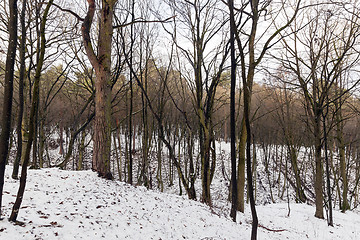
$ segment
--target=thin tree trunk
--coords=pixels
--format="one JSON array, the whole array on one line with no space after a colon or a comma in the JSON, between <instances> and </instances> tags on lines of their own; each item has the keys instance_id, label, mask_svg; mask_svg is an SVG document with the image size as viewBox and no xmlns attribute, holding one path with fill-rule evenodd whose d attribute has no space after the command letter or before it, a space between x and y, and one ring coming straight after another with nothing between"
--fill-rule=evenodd
<instances>
[{"instance_id":1,"label":"thin tree trunk","mask_svg":"<svg viewBox=\"0 0 360 240\"><path fill-rule=\"evenodd\" d=\"M256 146L254 136L253 134L252 141L253 141L252 148L253 159L252 164L252 172L254 188L254 194L255 198L254 199L256 203L257 191L257 161Z\"/></svg>"},{"instance_id":2,"label":"thin tree trunk","mask_svg":"<svg viewBox=\"0 0 360 240\"><path fill-rule=\"evenodd\" d=\"M315 139L315 193L315 202L316 208L315 217L322 219L324 218L323 209L323 172L321 154L322 143L321 142L321 129L320 131L321 125L320 127L321 121L321 112L318 110L314 112L317 113L315 117L314 135Z\"/></svg>"},{"instance_id":3,"label":"thin tree trunk","mask_svg":"<svg viewBox=\"0 0 360 240\"><path fill-rule=\"evenodd\" d=\"M158 182L158 187L162 193L164 189L162 175L162 141L158 139L157 146L157 162L158 164L157 169L157 173L156 177Z\"/></svg>"},{"instance_id":4,"label":"thin tree trunk","mask_svg":"<svg viewBox=\"0 0 360 240\"><path fill-rule=\"evenodd\" d=\"M78 134L83 131L92 120L94 118L95 114L94 113L90 115L87 120L79 129L72 133L70 139L68 147L68 150L65 156L64 161L59 164L58 165L59 168L64 169L66 168L66 165L70 159L74 146L75 141Z\"/></svg>"},{"instance_id":5,"label":"thin tree trunk","mask_svg":"<svg viewBox=\"0 0 360 240\"><path fill-rule=\"evenodd\" d=\"M343 126L342 119L341 106L337 111L336 115L337 125L337 136L339 153L340 167L340 174L343 184L342 198L341 207L341 211L344 212L350 208L347 197L348 189L348 184L346 170L345 148L345 147L343 135Z\"/></svg>"},{"instance_id":6,"label":"thin tree trunk","mask_svg":"<svg viewBox=\"0 0 360 240\"><path fill-rule=\"evenodd\" d=\"M230 98L230 126L231 148L231 187L232 185L231 194L231 210L230 215L233 221L236 222L236 215L238 200L238 191L236 171L236 133L235 135L236 129L235 106L235 99L236 77L236 68L235 45L235 34L236 28L234 14L234 5L233 0L228 1L230 13L230 45L231 49L230 53L231 57L231 75Z\"/></svg>"},{"instance_id":7,"label":"thin tree trunk","mask_svg":"<svg viewBox=\"0 0 360 240\"><path fill-rule=\"evenodd\" d=\"M77 170L79 171L84 169L83 164L84 160L85 146L85 141L86 133L84 129L81 133L81 138L79 146L79 157L78 161Z\"/></svg>"},{"instance_id":8,"label":"thin tree trunk","mask_svg":"<svg viewBox=\"0 0 360 240\"><path fill-rule=\"evenodd\" d=\"M27 171L27 167L29 162L32 143L36 126L35 125L35 119L38 108L39 96L40 79L45 56L45 27L47 19L48 14L51 6L54 0L50 0L47 4L45 9L43 15L40 28L40 40L41 42L39 52L39 60L36 69L33 90L33 95L31 108L30 112L29 127L29 139L27 143L26 151L24 157L24 161L22 167L20 180L20 184L15 202L12 209L12 212L9 219L11 221L16 222L18 214L22 201L26 185Z\"/></svg>"},{"instance_id":9,"label":"thin tree trunk","mask_svg":"<svg viewBox=\"0 0 360 240\"><path fill-rule=\"evenodd\" d=\"M22 152L22 125L24 109L24 90L25 68L25 53L26 35L25 16L26 4L26 0L22 0L22 10L20 16L21 34L20 47L19 51L20 59L19 82L19 106L17 124L17 151L14 163L12 175L12 179L18 179L19 164L20 164Z\"/></svg>"},{"instance_id":10,"label":"thin tree trunk","mask_svg":"<svg viewBox=\"0 0 360 240\"><path fill-rule=\"evenodd\" d=\"M64 129L60 120L59 133L59 155L62 155L63 157L64 153L64 144L63 133Z\"/></svg>"},{"instance_id":11,"label":"thin tree trunk","mask_svg":"<svg viewBox=\"0 0 360 240\"><path fill-rule=\"evenodd\" d=\"M324 143L325 159L326 167L326 171L327 189L329 214L328 223L329 226L333 226L333 218L332 199L331 189L330 180L329 159L328 156L328 147L326 125L326 116L327 115L323 114L323 127Z\"/></svg>"},{"instance_id":12,"label":"thin tree trunk","mask_svg":"<svg viewBox=\"0 0 360 240\"><path fill-rule=\"evenodd\" d=\"M34 132L32 152L32 162L30 168L35 169L39 169L38 156L38 132L39 126L38 122L39 114L39 99L37 99L37 103L36 104L37 106L35 114L34 122L31 124L34 124ZM40 90L40 86L39 84L39 88ZM39 83L40 85L40 82Z\"/></svg>"},{"instance_id":13,"label":"thin tree trunk","mask_svg":"<svg viewBox=\"0 0 360 240\"><path fill-rule=\"evenodd\" d=\"M40 120L39 135L39 167L42 168L43 168L44 162L45 142L46 142L45 132L44 127L45 129L44 123L44 119L42 119Z\"/></svg>"},{"instance_id":14,"label":"thin tree trunk","mask_svg":"<svg viewBox=\"0 0 360 240\"><path fill-rule=\"evenodd\" d=\"M0 219L2 213L1 208L2 202L2 198L4 182L4 178L6 162L9 150L9 140L11 129L12 100L13 96L13 90L14 68L15 60L16 56L17 36L17 0L9 0L9 4L10 16L8 25L9 35L9 43L7 51L5 71L5 80L4 89L3 108L1 122L0 147Z\"/></svg>"},{"instance_id":15,"label":"thin tree trunk","mask_svg":"<svg viewBox=\"0 0 360 240\"><path fill-rule=\"evenodd\" d=\"M238 201L237 208L240 212L244 213L245 199L245 176L246 164L245 166L246 158L245 156L246 152L246 142L247 136L246 132L245 119L243 118L242 117L240 134L239 141L238 152L239 160L237 172L238 176L237 183L238 189L238 198L237 196Z\"/></svg>"},{"instance_id":16,"label":"thin tree trunk","mask_svg":"<svg viewBox=\"0 0 360 240\"><path fill-rule=\"evenodd\" d=\"M117 135L119 144L118 151L119 149L119 157L117 159L117 169L120 182L122 179L122 172L121 168L122 164L122 157L121 146L121 142L120 127L119 127L117 131Z\"/></svg>"}]
</instances>

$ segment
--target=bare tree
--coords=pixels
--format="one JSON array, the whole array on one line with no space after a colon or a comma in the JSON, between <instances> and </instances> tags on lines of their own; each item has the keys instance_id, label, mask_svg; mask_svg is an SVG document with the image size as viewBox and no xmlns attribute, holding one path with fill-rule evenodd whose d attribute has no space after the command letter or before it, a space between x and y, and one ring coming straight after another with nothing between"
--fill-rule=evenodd
<instances>
[{"instance_id":1,"label":"bare tree","mask_svg":"<svg viewBox=\"0 0 360 240\"><path fill-rule=\"evenodd\" d=\"M241 4L237 9L238 22L236 24L238 27L235 36L238 47L240 63L241 76L244 94L243 93L244 105L244 115L241 128L243 136L239 139L243 141L246 140L246 161L247 183L253 221L252 226L252 234L251 239L257 239L257 229L258 221L255 206L255 202L253 190L251 163L251 141L250 108L252 89L256 68L258 67L268 50L276 43L276 39L282 31L289 27L294 20L299 9L300 1L296 5L295 10L291 18L287 19L284 25L272 32L270 27L266 27L266 32L262 32L258 33L258 28L260 21L260 16L265 13L272 3L268 1L251 0L251 1ZM238 200L240 209L243 205L244 198L245 168L245 156L240 156L239 162L238 179ZM288 6L282 3L278 3L277 7L280 9L277 11L278 17L280 12L284 12L288 10ZM245 154L245 144L242 142L239 143L239 151ZM258 40L265 36L269 36L263 42ZM249 34L245 34L247 26L250 30ZM276 25L275 20L273 20L270 25ZM258 56L255 52L259 52Z\"/></svg>"},{"instance_id":2,"label":"bare tree","mask_svg":"<svg viewBox=\"0 0 360 240\"><path fill-rule=\"evenodd\" d=\"M11 128L12 99L13 95L13 90L14 68L16 55L17 37L17 21L18 17L17 4L17 0L10 0L9 3L9 13L10 11L8 27L9 35L9 40L6 60L5 73L4 99L1 123L0 146L0 219L1 217L1 210L4 181L5 167L9 150L9 140Z\"/></svg>"},{"instance_id":3,"label":"bare tree","mask_svg":"<svg viewBox=\"0 0 360 240\"><path fill-rule=\"evenodd\" d=\"M17 152L14 163L12 176L13 180L18 178L18 171L22 153L22 125L24 109L24 91L25 69L25 54L26 48L25 50L26 38L26 29L25 20L26 0L22 0L22 7L20 17L21 32L21 36L19 50L20 59L19 80L19 107L17 123L17 144L18 144L17 148Z\"/></svg>"},{"instance_id":4,"label":"bare tree","mask_svg":"<svg viewBox=\"0 0 360 240\"><path fill-rule=\"evenodd\" d=\"M46 44L45 36L45 32L47 17L49 13L50 8L52 4L53 0L50 0L47 4L45 9L43 15L40 28L40 44L38 64L36 68L33 90L32 102L31 107L29 121L29 138L27 144L23 162L20 180L20 184L15 202L9 220L16 222L18 214L22 201L25 189L26 184L27 172L27 168L30 158L30 153L34 137L36 137L34 133L36 127L34 119L38 110L39 97L40 83L40 79L44 62L45 54L45 42Z\"/></svg>"},{"instance_id":5,"label":"bare tree","mask_svg":"<svg viewBox=\"0 0 360 240\"><path fill-rule=\"evenodd\" d=\"M187 86L191 91L193 107L197 117L200 148L202 191L202 195L201 200L211 206L211 199L210 186L215 165L211 159L211 147L214 137L214 128L213 115L215 111L215 103L214 103L217 87L220 83L221 75L224 70L227 57L229 51L226 40L226 35L220 35L220 39L216 39L217 35L223 32L225 21L224 13L219 5L216 1L203 1L199 0L189 1L176 1L170 0L169 4L176 16L178 13L178 20L174 22L173 31L166 30L171 36L177 47L188 64L190 70L178 70L191 72L187 77ZM182 39L193 47L190 51L184 44L180 44ZM211 48L211 44L215 44L215 47ZM180 29L186 29L182 32Z\"/></svg>"},{"instance_id":6,"label":"bare tree","mask_svg":"<svg viewBox=\"0 0 360 240\"><path fill-rule=\"evenodd\" d=\"M309 116L312 128L313 138L313 142L315 149L315 200L316 208L315 217L324 218L323 209L323 166L322 153L323 143L322 138L325 133L322 129L321 123L327 106L335 100L329 96L330 90L335 87L337 80L343 72L351 69L358 59L358 56L354 47L359 36L359 30L357 10L349 5L325 4L320 4L310 8L304 12L303 18L297 22L292 30L293 32L292 39L283 41L286 52L282 59L283 67L294 74L303 93L306 109ZM352 59L345 67L344 63L345 59ZM329 201L331 202L331 194L328 192ZM331 190L328 183L328 191ZM305 23L301 21L305 18Z\"/></svg>"},{"instance_id":7,"label":"bare tree","mask_svg":"<svg viewBox=\"0 0 360 240\"><path fill-rule=\"evenodd\" d=\"M231 201L232 203L231 208L231 212L230 216L231 216L234 222L236 222L236 218L237 204L238 202L237 197L237 183L236 178L237 180L236 173L237 173L236 168L236 137L235 130L236 132L235 105L235 98L236 76L236 65L237 65L235 53L235 33L236 29L234 13L234 4L233 0L229 0L228 5L230 12L230 37L231 59L231 80L230 103L230 124L231 146L231 181L232 191Z\"/></svg>"},{"instance_id":8,"label":"bare tree","mask_svg":"<svg viewBox=\"0 0 360 240\"><path fill-rule=\"evenodd\" d=\"M102 0L99 21L99 33L97 41L98 45L97 47L98 51L96 55L91 39L90 32L96 9L95 0L88 0L88 11L81 28L82 29L83 41L86 53L96 73L95 90L95 112L93 144L93 161L92 166L93 170L98 172L100 176L110 179L112 179L112 175L110 171L111 132L111 103L112 99L111 90L112 85L111 72L111 48L113 29L112 21L113 19L114 7L118 0Z\"/></svg>"}]
</instances>

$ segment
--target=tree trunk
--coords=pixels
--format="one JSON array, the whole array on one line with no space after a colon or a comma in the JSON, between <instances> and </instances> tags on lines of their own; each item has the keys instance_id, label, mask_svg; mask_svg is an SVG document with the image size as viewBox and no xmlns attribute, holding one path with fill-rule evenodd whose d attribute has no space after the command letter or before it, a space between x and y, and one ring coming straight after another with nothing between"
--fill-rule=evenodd
<instances>
[{"instance_id":1,"label":"tree trunk","mask_svg":"<svg viewBox=\"0 0 360 240\"><path fill-rule=\"evenodd\" d=\"M156 177L158 182L158 187L162 193L164 190L162 175L162 142L159 138L157 144L157 145L157 162L158 164L157 169L157 173ZM159 133L158 133L159 135L161 134Z\"/></svg>"},{"instance_id":2,"label":"tree trunk","mask_svg":"<svg viewBox=\"0 0 360 240\"><path fill-rule=\"evenodd\" d=\"M85 142L86 134L85 130L82 130L81 134L81 138L79 146L79 157L77 166L77 170L79 171L84 169L83 165L84 161L85 146Z\"/></svg>"},{"instance_id":3,"label":"tree trunk","mask_svg":"<svg viewBox=\"0 0 360 240\"><path fill-rule=\"evenodd\" d=\"M324 145L325 158L326 168L326 175L327 191L329 216L328 217L328 224L329 226L333 226L333 218L332 199L331 189L330 180L329 159L328 156L328 143L326 127L326 116L327 115L323 114L323 127Z\"/></svg>"},{"instance_id":4,"label":"tree trunk","mask_svg":"<svg viewBox=\"0 0 360 240\"><path fill-rule=\"evenodd\" d=\"M117 135L119 144L118 148L119 152L119 157L117 159L117 169L120 182L122 179L122 170L121 168L122 164L122 160L121 143L120 126L119 126L117 131Z\"/></svg>"},{"instance_id":5,"label":"tree trunk","mask_svg":"<svg viewBox=\"0 0 360 240\"><path fill-rule=\"evenodd\" d=\"M42 168L43 168L44 163L44 159L45 145L46 141L45 132L44 119L41 118L40 122L39 133L39 155L38 153L39 159L39 167Z\"/></svg>"},{"instance_id":6,"label":"tree trunk","mask_svg":"<svg viewBox=\"0 0 360 240\"><path fill-rule=\"evenodd\" d=\"M187 131L189 132L187 142L188 149L189 167L189 180L190 184L189 189L189 198L192 199L196 200L196 196L195 185L196 176L194 164L193 153L194 142L193 137L191 131Z\"/></svg>"},{"instance_id":7,"label":"tree trunk","mask_svg":"<svg viewBox=\"0 0 360 240\"><path fill-rule=\"evenodd\" d=\"M9 3L10 16L8 25L9 37L9 42L6 59L5 74L4 94L3 103L3 107L1 123L0 146L0 219L2 213L1 208L2 202L2 198L4 182L4 178L6 162L9 150L9 140L11 129L12 100L13 96L13 90L14 68L15 60L16 56L17 36L17 0L10 0Z\"/></svg>"},{"instance_id":8,"label":"tree trunk","mask_svg":"<svg viewBox=\"0 0 360 240\"><path fill-rule=\"evenodd\" d=\"M95 115L93 112L88 118L86 122L77 130L71 134L70 139L68 146L68 150L65 156L64 161L57 165L57 167L62 168L60 169L65 169L68 162L72 154L72 153L74 146L75 141L77 136L80 132L84 131L87 125L91 122Z\"/></svg>"},{"instance_id":9,"label":"tree trunk","mask_svg":"<svg viewBox=\"0 0 360 240\"><path fill-rule=\"evenodd\" d=\"M245 164L246 160L245 156L246 142L247 136L246 131L245 120L243 116L241 123L240 137L239 139L238 154L239 160L237 172L238 176L237 182L238 190L237 188L238 194L237 200L238 200L237 208L240 212L244 213L245 199L245 172L246 166Z\"/></svg>"},{"instance_id":10,"label":"tree trunk","mask_svg":"<svg viewBox=\"0 0 360 240\"><path fill-rule=\"evenodd\" d=\"M205 203L210 206L212 205L210 189L210 147L211 141L210 136L209 129L204 130L204 140L202 150L203 148L203 156L202 154L201 158L202 168L201 166L202 173L201 171L202 179L202 197L201 201Z\"/></svg>"},{"instance_id":11,"label":"tree trunk","mask_svg":"<svg viewBox=\"0 0 360 240\"><path fill-rule=\"evenodd\" d=\"M38 131L39 127L38 126L39 108L39 97L37 100L36 107L37 105L36 110L34 120L32 124L34 124L34 130L33 135L34 133L33 139L32 158L32 162L30 168L33 169L39 169L38 156ZM40 81L39 83L39 90L40 88Z\"/></svg>"},{"instance_id":12,"label":"tree trunk","mask_svg":"<svg viewBox=\"0 0 360 240\"><path fill-rule=\"evenodd\" d=\"M43 15L40 28L40 39L39 60L36 69L33 90L33 95L30 113L29 124L29 139L27 143L26 150L24 157L24 161L22 167L20 180L20 184L15 202L12 209L12 212L9 219L11 221L16 222L18 214L22 201L25 189L26 184L27 172L27 168L30 158L30 154L32 143L34 136L36 126L35 125L35 120L36 114L38 110L39 96L40 80L42 69L44 63L46 43L45 36L45 27L47 19L48 14L51 6L54 0L50 0L47 4L45 9Z\"/></svg>"},{"instance_id":13,"label":"tree trunk","mask_svg":"<svg viewBox=\"0 0 360 240\"><path fill-rule=\"evenodd\" d=\"M337 110L338 109L336 113L337 129L336 127L338 146L339 151L340 169L340 174L343 184L342 200L341 205L341 211L344 212L350 208L347 197L348 188L348 184L346 170L345 148L345 147L343 135L343 121L342 117L341 106L337 106L337 101L336 104L335 102ZM339 104L341 100L342 99L339 99Z\"/></svg>"},{"instance_id":14,"label":"tree trunk","mask_svg":"<svg viewBox=\"0 0 360 240\"><path fill-rule=\"evenodd\" d=\"M59 132L59 155L62 155L63 157L64 153L64 141L63 137L64 127L63 129L62 124L60 121Z\"/></svg>"},{"instance_id":15,"label":"tree trunk","mask_svg":"<svg viewBox=\"0 0 360 240\"><path fill-rule=\"evenodd\" d=\"M321 139L321 111L317 109L313 112L315 112L315 119L314 123L315 123L314 129L315 145L315 202L316 208L315 217L323 219L324 218L323 209L323 190L322 192L323 184L323 170L322 165L321 150L322 146Z\"/></svg>"},{"instance_id":16,"label":"tree trunk","mask_svg":"<svg viewBox=\"0 0 360 240\"><path fill-rule=\"evenodd\" d=\"M89 6L88 11L81 28L83 37L84 46L88 57L96 73L95 90L95 116L94 125L93 148L92 169L98 172L99 176L109 179L113 179L110 169L111 133L111 90L112 86L111 73L111 46L113 31L112 23L114 6L117 1L115 0L103 0L102 3L99 19L100 23L98 39L98 55L95 55L91 42L90 31L96 7L95 0L88 0Z\"/></svg>"},{"instance_id":17,"label":"tree trunk","mask_svg":"<svg viewBox=\"0 0 360 240\"><path fill-rule=\"evenodd\" d=\"M296 186L295 189L297 197L299 201L304 203L306 201L306 197L303 190L301 183L300 175L297 162L297 155L294 142L293 133L293 124L291 120L290 104L290 100L288 96L288 92L285 84L284 88L284 92L286 108L286 122L285 126L286 126L284 131L286 144L287 144L290 158L291 162L291 166L293 170L295 177L295 182Z\"/></svg>"},{"instance_id":18,"label":"tree trunk","mask_svg":"<svg viewBox=\"0 0 360 240\"><path fill-rule=\"evenodd\" d=\"M300 173L298 168L297 159L297 155L295 147L291 145L289 145L288 149L291 162L291 166L293 170L295 177L295 182L296 186L295 191L296 191L296 195L299 201L305 203L306 201L306 197L301 184Z\"/></svg>"},{"instance_id":19,"label":"tree trunk","mask_svg":"<svg viewBox=\"0 0 360 240\"><path fill-rule=\"evenodd\" d=\"M96 92L95 97L95 109L94 130L94 134L93 139L94 143L93 150L93 154L92 169L97 172L98 172L99 176L104 177L108 179L112 179L112 175L110 171L110 162L111 140L111 84L110 73L106 71L106 68L101 68L97 74L97 79L95 83Z\"/></svg>"},{"instance_id":20,"label":"tree trunk","mask_svg":"<svg viewBox=\"0 0 360 240\"><path fill-rule=\"evenodd\" d=\"M238 202L238 189L236 172L236 133L235 135L236 129L235 104L236 75L236 68L235 43L235 33L236 29L234 13L234 4L233 0L228 1L230 13L230 31L231 63L231 75L230 98L230 122L231 154L231 187L232 185L231 194L231 209L230 216L235 223L236 221L236 212L238 208L237 206Z\"/></svg>"},{"instance_id":21,"label":"tree trunk","mask_svg":"<svg viewBox=\"0 0 360 240\"><path fill-rule=\"evenodd\" d=\"M22 152L22 125L24 109L24 90L25 68L25 53L26 35L25 16L26 4L26 0L22 0L22 9L20 17L21 31L21 36L19 53L20 57L19 83L19 107L17 123L17 151L14 163L12 175L12 179L18 179L18 173Z\"/></svg>"}]
</instances>

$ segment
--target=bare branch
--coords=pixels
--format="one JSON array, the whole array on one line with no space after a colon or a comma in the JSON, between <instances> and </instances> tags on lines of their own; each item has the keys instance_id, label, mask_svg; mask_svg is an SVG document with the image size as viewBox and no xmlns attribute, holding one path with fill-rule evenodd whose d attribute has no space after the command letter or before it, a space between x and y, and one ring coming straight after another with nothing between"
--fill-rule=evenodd
<instances>
[{"instance_id":1,"label":"bare branch","mask_svg":"<svg viewBox=\"0 0 360 240\"><path fill-rule=\"evenodd\" d=\"M64 12L70 13L72 15L79 21L84 21L84 18L81 17L76 13L69 9L62 8L62 7L54 3L53 2L53 6L54 6L60 10Z\"/></svg>"},{"instance_id":2,"label":"bare branch","mask_svg":"<svg viewBox=\"0 0 360 240\"><path fill-rule=\"evenodd\" d=\"M119 25L113 26L114 29L121 28L129 26L133 24L140 23L166 23L175 18L177 16L173 16L166 19L162 20L150 20L140 19L142 18L138 19L135 19L135 20L128 23L121 24Z\"/></svg>"}]
</instances>

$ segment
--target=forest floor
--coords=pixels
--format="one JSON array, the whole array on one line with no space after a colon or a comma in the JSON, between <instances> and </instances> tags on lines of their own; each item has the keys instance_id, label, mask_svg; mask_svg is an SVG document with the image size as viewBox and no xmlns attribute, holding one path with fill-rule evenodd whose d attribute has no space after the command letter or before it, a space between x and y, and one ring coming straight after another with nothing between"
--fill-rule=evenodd
<instances>
[{"instance_id":1,"label":"forest floor","mask_svg":"<svg viewBox=\"0 0 360 240\"><path fill-rule=\"evenodd\" d=\"M136 187L117 181L111 181L99 178L91 171L63 171L55 168L36 170L29 170L27 187L19 214L18 219L22 224L17 226L6 219L10 214L20 181L10 178L12 167L7 165L3 199L3 219L0 223L0 239L9 239L13 240L24 239L59 239L63 240L74 239L164 239L249 239L251 230L251 215L248 205L244 214L238 212L238 222L234 224L228 216L230 203L223 202L212 208L195 201L189 200L185 197L149 190L143 187ZM258 239L270 240L281 239L340 239L344 240L353 239L360 239L360 211L356 210L349 211L344 214L335 209L334 216L335 227L328 227L326 221L314 218L314 207L304 204L290 204L290 217L287 203L257 205L260 226L258 233Z\"/></svg>"}]
</instances>

